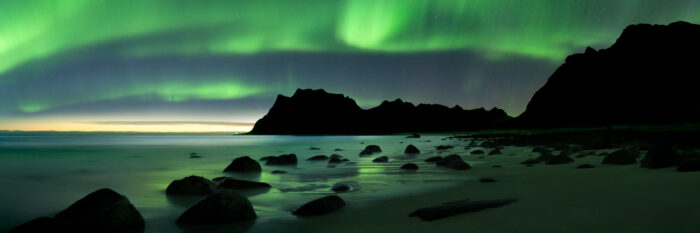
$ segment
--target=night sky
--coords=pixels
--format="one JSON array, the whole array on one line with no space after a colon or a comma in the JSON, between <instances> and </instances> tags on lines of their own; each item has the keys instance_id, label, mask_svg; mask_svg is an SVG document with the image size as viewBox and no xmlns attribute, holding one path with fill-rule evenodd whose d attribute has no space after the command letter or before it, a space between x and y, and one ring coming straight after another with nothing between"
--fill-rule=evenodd
<instances>
[{"instance_id":1,"label":"night sky","mask_svg":"<svg viewBox=\"0 0 700 233\"><path fill-rule=\"evenodd\" d=\"M268 110L278 94L290 95L298 88L321 88L353 97L363 107L371 107L386 99L401 98L405 100L471 108L498 106L514 117L523 112L529 99L568 54L582 52L586 46L605 48L612 44L626 25L640 23L666 24L679 20L700 23L700 0L498 0L365 0L306 0L302 1L262 0L248 1L170 0L1 0L0 5L0 129L13 130L224 131L245 131Z\"/></svg>"}]
</instances>

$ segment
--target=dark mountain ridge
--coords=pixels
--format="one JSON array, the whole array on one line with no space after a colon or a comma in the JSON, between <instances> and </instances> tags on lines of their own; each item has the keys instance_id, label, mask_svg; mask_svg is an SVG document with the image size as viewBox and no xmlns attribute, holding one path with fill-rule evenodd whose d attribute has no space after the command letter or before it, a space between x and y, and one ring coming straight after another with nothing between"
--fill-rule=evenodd
<instances>
[{"instance_id":1,"label":"dark mountain ridge","mask_svg":"<svg viewBox=\"0 0 700 233\"><path fill-rule=\"evenodd\" d=\"M512 122L514 126L527 128L585 126L597 126L619 124L669 124L691 122L697 122L700 118L700 92L697 86L700 63L700 26L684 22L676 22L669 25L657 25L641 24L628 26L614 44L610 48L597 51L589 47L584 53L571 55L551 76L543 87L537 91L529 103L525 112Z\"/></svg>"},{"instance_id":2,"label":"dark mountain ridge","mask_svg":"<svg viewBox=\"0 0 700 233\"><path fill-rule=\"evenodd\" d=\"M391 101L383 101L379 106L366 110L359 107L354 100L341 94L328 93L324 90L299 89L290 97L279 95L269 112L255 124L251 134L380 134L398 133L461 131L488 128L511 118L503 110L495 108L488 111L482 108L473 110L465 110L458 106L450 108L442 105L432 104L421 104L417 105L398 99Z\"/></svg>"}]
</instances>

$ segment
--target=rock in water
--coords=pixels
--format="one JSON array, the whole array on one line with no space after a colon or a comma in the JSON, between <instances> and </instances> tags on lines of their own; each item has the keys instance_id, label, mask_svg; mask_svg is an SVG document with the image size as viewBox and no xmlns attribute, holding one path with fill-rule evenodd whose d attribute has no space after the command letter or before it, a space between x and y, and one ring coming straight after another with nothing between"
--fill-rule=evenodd
<instances>
[{"instance_id":1,"label":"rock in water","mask_svg":"<svg viewBox=\"0 0 700 233\"><path fill-rule=\"evenodd\" d=\"M458 155L456 154L452 154L445 157L438 161L437 161L436 165L439 166L446 166L451 162L455 160L460 160L461 162L462 158Z\"/></svg>"},{"instance_id":2,"label":"rock in water","mask_svg":"<svg viewBox=\"0 0 700 233\"><path fill-rule=\"evenodd\" d=\"M467 163L460 159L461 160L454 160L450 162L447 166L448 168L456 170L464 170L471 169L471 166Z\"/></svg>"},{"instance_id":3,"label":"rock in water","mask_svg":"<svg viewBox=\"0 0 700 233\"><path fill-rule=\"evenodd\" d=\"M56 215L57 219L65 220L72 223L77 232L124 232L143 231L145 224L144 219L135 207L130 202L128 198L108 188L103 188L87 195Z\"/></svg>"},{"instance_id":4,"label":"rock in water","mask_svg":"<svg viewBox=\"0 0 700 233\"><path fill-rule=\"evenodd\" d=\"M274 157L266 161L265 165L293 165L297 164L297 158L295 154L286 154L275 157Z\"/></svg>"},{"instance_id":5,"label":"rock in water","mask_svg":"<svg viewBox=\"0 0 700 233\"><path fill-rule=\"evenodd\" d=\"M478 155L486 153L482 150L473 150L475 151L471 151L470 154Z\"/></svg>"},{"instance_id":6,"label":"rock in water","mask_svg":"<svg viewBox=\"0 0 700 233\"><path fill-rule=\"evenodd\" d=\"M441 160L442 159L444 158L441 156L432 156L434 157L430 157L424 160L426 162L437 162Z\"/></svg>"},{"instance_id":7,"label":"rock in water","mask_svg":"<svg viewBox=\"0 0 700 233\"><path fill-rule=\"evenodd\" d=\"M405 149L404 153L407 154L416 154L420 153L420 150L413 145L411 144L409 145L405 148Z\"/></svg>"},{"instance_id":8,"label":"rock in water","mask_svg":"<svg viewBox=\"0 0 700 233\"><path fill-rule=\"evenodd\" d=\"M413 217L418 217L422 220L427 221L431 221L444 218L463 213L480 211L489 208L495 208L507 205L517 201L517 199L507 198L507 199L472 201L458 201L446 203L438 206L422 208L414 211L408 216Z\"/></svg>"},{"instance_id":9,"label":"rock in water","mask_svg":"<svg viewBox=\"0 0 700 233\"><path fill-rule=\"evenodd\" d=\"M485 178L480 178L479 181L483 183L490 183L497 182L498 180L491 178L483 177Z\"/></svg>"},{"instance_id":10,"label":"rock in water","mask_svg":"<svg viewBox=\"0 0 700 233\"><path fill-rule=\"evenodd\" d=\"M610 164L623 165L632 164L636 163L636 159L639 155L639 154L631 150L626 149L622 149L614 152L606 156L602 162L602 164Z\"/></svg>"},{"instance_id":11,"label":"rock in water","mask_svg":"<svg viewBox=\"0 0 700 233\"><path fill-rule=\"evenodd\" d=\"M332 212L341 208L345 206L345 203L343 199L336 195L330 195L328 196L311 201L292 211L292 214L299 216L309 216L326 214Z\"/></svg>"},{"instance_id":12,"label":"rock in water","mask_svg":"<svg viewBox=\"0 0 700 233\"><path fill-rule=\"evenodd\" d=\"M166 189L166 194L171 195L207 195L213 193L215 190L215 186L213 182L205 178L197 176L191 176L178 180L172 181Z\"/></svg>"},{"instance_id":13,"label":"rock in water","mask_svg":"<svg viewBox=\"0 0 700 233\"><path fill-rule=\"evenodd\" d=\"M260 164L256 161L247 156L242 156L244 157L239 157L233 160L231 164L227 166L224 170L224 172L261 172L262 170Z\"/></svg>"},{"instance_id":14,"label":"rock in water","mask_svg":"<svg viewBox=\"0 0 700 233\"><path fill-rule=\"evenodd\" d=\"M375 162L388 162L389 160L390 159L386 156L383 156L376 158L372 161Z\"/></svg>"},{"instance_id":15,"label":"rock in water","mask_svg":"<svg viewBox=\"0 0 700 233\"><path fill-rule=\"evenodd\" d=\"M322 155L317 155L307 159L309 161L321 161L330 159L327 157L329 156Z\"/></svg>"},{"instance_id":16,"label":"rock in water","mask_svg":"<svg viewBox=\"0 0 700 233\"><path fill-rule=\"evenodd\" d=\"M503 153L498 149L495 149L491 151L487 154L490 155L499 155Z\"/></svg>"},{"instance_id":17,"label":"rock in water","mask_svg":"<svg viewBox=\"0 0 700 233\"><path fill-rule=\"evenodd\" d=\"M351 187L349 185L342 183L335 183L331 188L332 191L337 192L344 192L349 191Z\"/></svg>"},{"instance_id":18,"label":"rock in water","mask_svg":"<svg viewBox=\"0 0 700 233\"><path fill-rule=\"evenodd\" d=\"M360 151L360 155L370 155L374 153L378 153L382 151L380 147L377 145L368 145L361 153Z\"/></svg>"},{"instance_id":19,"label":"rock in water","mask_svg":"<svg viewBox=\"0 0 700 233\"><path fill-rule=\"evenodd\" d=\"M222 189L227 189L240 190L247 189L266 188L270 188L271 186L267 183L251 181L242 180L231 178L225 178L219 183L218 187Z\"/></svg>"},{"instance_id":20,"label":"rock in water","mask_svg":"<svg viewBox=\"0 0 700 233\"><path fill-rule=\"evenodd\" d=\"M47 217L42 217L30 221L15 227L8 231L8 233L37 233L41 232L62 233L71 233L76 232L68 222L59 219Z\"/></svg>"},{"instance_id":21,"label":"rock in water","mask_svg":"<svg viewBox=\"0 0 700 233\"><path fill-rule=\"evenodd\" d=\"M249 200L245 197L232 190L228 190L224 189L205 198L188 209L177 219L176 223L183 225L219 225L245 221L255 219L256 217L253 207Z\"/></svg>"},{"instance_id":22,"label":"rock in water","mask_svg":"<svg viewBox=\"0 0 700 233\"><path fill-rule=\"evenodd\" d=\"M413 163L407 163L403 165L399 168L401 169L406 170L418 170L419 166Z\"/></svg>"},{"instance_id":23,"label":"rock in water","mask_svg":"<svg viewBox=\"0 0 700 233\"><path fill-rule=\"evenodd\" d=\"M594 166L589 164L583 164L576 167L578 169L583 169L594 168Z\"/></svg>"},{"instance_id":24,"label":"rock in water","mask_svg":"<svg viewBox=\"0 0 700 233\"><path fill-rule=\"evenodd\" d=\"M644 158L640 162L642 168L648 168L653 169L670 167L678 165L681 159L679 154L670 146L664 145L665 146L660 146L650 149Z\"/></svg>"},{"instance_id":25,"label":"rock in water","mask_svg":"<svg viewBox=\"0 0 700 233\"><path fill-rule=\"evenodd\" d=\"M565 154L561 154L553 157L547 161L546 160L546 164L550 165L554 165L565 164L575 161Z\"/></svg>"}]
</instances>

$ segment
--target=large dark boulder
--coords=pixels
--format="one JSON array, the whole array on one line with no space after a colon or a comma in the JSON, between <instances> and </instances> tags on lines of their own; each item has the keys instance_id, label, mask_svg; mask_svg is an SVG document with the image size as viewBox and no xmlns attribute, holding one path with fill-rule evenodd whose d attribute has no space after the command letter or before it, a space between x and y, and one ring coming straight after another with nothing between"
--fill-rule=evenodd
<instances>
[{"instance_id":1,"label":"large dark boulder","mask_svg":"<svg viewBox=\"0 0 700 233\"><path fill-rule=\"evenodd\" d=\"M641 24L628 26L617 40L610 48L597 50L588 47L584 53L572 55L550 76L545 85L536 92L527 106L526 111L514 121L517 126L526 127L605 126L619 124L659 124L697 122L700 118L700 94L697 90L697 62L693 57L700 53L700 25L683 22L677 22L667 25L657 25Z\"/></svg>"},{"instance_id":2,"label":"large dark boulder","mask_svg":"<svg viewBox=\"0 0 700 233\"><path fill-rule=\"evenodd\" d=\"M642 166L640 167L653 169L670 167L678 165L681 159L680 155L669 145L664 145L662 146L658 146L650 149L645 156L640 162Z\"/></svg>"},{"instance_id":3,"label":"large dark boulder","mask_svg":"<svg viewBox=\"0 0 700 233\"><path fill-rule=\"evenodd\" d=\"M295 154L283 154L285 155L280 155L267 160L265 164L268 165L293 165L297 164L297 158Z\"/></svg>"},{"instance_id":4,"label":"large dark boulder","mask_svg":"<svg viewBox=\"0 0 700 233\"><path fill-rule=\"evenodd\" d=\"M224 169L224 172L261 172L262 170L260 164L256 161L247 156L243 156L235 159Z\"/></svg>"},{"instance_id":5,"label":"large dark boulder","mask_svg":"<svg viewBox=\"0 0 700 233\"><path fill-rule=\"evenodd\" d=\"M637 163L636 162L637 157L639 157L639 153L635 151L628 149L621 149L616 151L615 151L606 156L602 162L602 164L606 164L625 165Z\"/></svg>"},{"instance_id":6,"label":"large dark boulder","mask_svg":"<svg viewBox=\"0 0 700 233\"><path fill-rule=\"evenodd\" d=\"M320 215L329 213L339 209L345 206L345 203L343 199L336 195L329 195L309 202L296 209L292 211L292 214L299 216L305 216Z\"/></svg>"},{"instance_id":7,"label":"large dark boulder","mask_svg":"<svg viewBox=\"0 0 700 233\"><path fill-rule=\"evenodd\" d=\"M416 154L420 153L420 150L416 147L413 145L411 144L407 146L404 151L405 154Z\"/></svg>"},{"instance_id":8,"label":"large dark boulder","mask_svg":"<svg viewBox=\"0 0 700 233\"><path fill-rule=\"evenodd\" d=\"M213 193L215 190L215 184L211 181L205 178L198 176L189 176L179 180L175 180L170 183L166 189L166 194L171 195L207 195Z\"/></svg>"},{"instance_id":9,"label":"large dark boulder","mask_svg":"<svg viewBox=\"0 0 700 233\"><path fill-rule=\"evenodd\" d=\"M146 222L136 208L131 204L128 198L108 188L104 188L91 193L77 201L56 215L57 219L64 220L72 224L76 232L136 232L143 231Z\"/></svg>"},{"instance_id":10,"label":"large dark boulder","mask_svg":"<svg viewBox=\"0 0 700 233\"><path fill-rule=\"evenodd\" d=\"M414 211L408 216L412 217L418 217L424 221L432 221L463 213L480 211L489 208L498 208L512 203L517 201L517 199L509 198L505 199L472 201L465 200L461 201L456 201L445 203L441 205L430 207L421 208Z\"/></svg>"},{"instance_id":11,"label":"large dark boulder","mask_svg":"<svg viewBox=\"0 0 700 233\"><path fill-rule=\"evenodd\" d=\"M461 162L462 158L458 155L456 154L452 154L445 157L436 162L436 165L439 166L446 166L451 162L455 160L460 160Z\"/></svg>"},{"instance_id":12,"label":"large dark boulder","mask_svg":"<svg viewBox=\"0 0 700 233\"><path fill-rule=\"evenodd\" d=\"M183 225L219 225L245 221L255 219L256 217L253 207L249 200L244 196L232 190L224 189L208 196L188 209L177 219L176 223Z\"/></svg>"},{"instance_id":13,"label":"large dark boulder","mask_svg":"<svg viewBox=\"0 0 700 233\"><path fill-rule=\"evenodd\" d=\"M271 186L267 183L251 181L241 180L233 178L223 178L218 185L218 188L223 189L229 189L238 190L251 189L270 188Z\"/></svg>"}]
</instances>

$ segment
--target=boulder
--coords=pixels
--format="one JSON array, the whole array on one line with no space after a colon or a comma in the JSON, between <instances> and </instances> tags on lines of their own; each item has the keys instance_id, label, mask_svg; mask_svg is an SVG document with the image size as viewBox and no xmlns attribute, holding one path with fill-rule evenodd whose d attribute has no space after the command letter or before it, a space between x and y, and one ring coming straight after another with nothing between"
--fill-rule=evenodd
<instances>
[{"instance_id":1,"label":"boulder","mask_svg":"<svg viewBox=\"0 0 700 233\"><path fill-rule=\"evenodd\" d=\"M690 159L685 159L680 162L678 168L677 166L677 171L682 172L696 171L700 171L700 158L688 158Z\"/></svg>"},{"instance_id":2,"label":"boulder","mask_svg":"<svg viewBox=\"0 0 700 233\"><path fill-rule=\"evenodd\" d=\"M411 163L407 163L403 165L399 168L401 169L406 170L418 170L418 168L419 168L417 164Z\"/></svg>"},{"instance_id":3,"label":"boulder","mask_svg":"<svg viewBox=\"0 0 700 233\"><path fill-rule=\"evenodd\" d=\"M386 156L383 156L376 158L372 161L375 162L379 163L382 162L388 162L389 160L390 159Z\"/></svg>"},{"instance_id":4,"label":"boulder","mask_svg":"<svg viewBox=\"0 0 700 233\"><path fill-rule=\"evenodd\" d=\"M483 154L486 153L482 150L473 150L475 151L471 151L470 154L477 155Z\"/></svg>"},{"instance_id":5,"label":"boulder","mask_svg":"<svg viewBox=\"0 0 700 233\"><path fill-rule=\"evenodd\" d=\"M341 208L345 206L345 203L343 199L336 195L329 195L309 202L292 211L292 214L299 216L309 216L326 214L332 212Z\"/></svg>"},{"instance_id":6,"label":"boulder","mask_svg":"<svg viewBox=\"0 0 700 233\"><path fill-rule=\"evenodd\" d=\"M411 144L407 146L404 151L405 154L416 154L420 153L420 150L413 145Z\"/></svg>"},{"instance_id":7,"label":"boulder","mask_svg":"<svg viewBox=\"0 0 700 233\"><path fill-rule=\"evenodd\" d=\"M472 201L464 200L445 203L441 205L430 207L421 208L414 211L408 216L413 217L418 217L424 221L431 221L444 218L463 213L480 211L489 208L498 208L512 203L517 201L518 199L508 198L506 199Z\"/></svg>"},{"instance_id":8,"label":"boulder","mask_svg":"<svg viewBox=\"0 0 700 233\"><path fill-rule=\"evenodd\" d=\"M436 147L436 150L445 150L453 148L453 146L445 145L440 145Z\"/></svg>"},{"instance_id":9,"label":"boulder","mask_svg":"<svg viewBox=\"0 0 700 233\"><path fill-rule=\"evenodd\" d=\"M359 154L362 155L370 155L374 153L378 153L382 151L381 148L377 145L367 145L364 150Z\"/></svg>"},{"instance_id":10,"label":"boulder","mask_svg":"<svg viewBox=\"0 0 700 233\"><path fill-rule=\"evenodd\" d=\"M460 159L458 160L454 160L450 162L447 166L447 168L453 169L456 170L464 170L471 169L471 166L467 163Z\"/></svg>"},{"instance_id":11,"label":"boulder","mask_svg":"<svg viewBox=\"0 0 700 233\"><path fill-rule=\"evenodd\" d=\"M443 158L438 161L437 161L436 165L439 166L446 166L451 162L455 160L460 160L461 162L462 158L459 155L455 154L451 154L453 155L449 155Z\"/></svg>"},{"instance_id":12,"label":"boulder","mask_svg":"<svg viewBox=\"0 0 700 233\"><path fill-rule=\"evenodd\" d=\"M350 190L352 188L348 185L343 183L335 183L331 188L332 191L337 192L345 192Z\"/></svg>"},{"instance_id":13,"label":"boulder","mask_svg":"<svg viewBox=\"0 0 700 233\"><path fill-rule=\"evenodd\" d=\"M545 162L545 164L552 165L566 164L569 163L573 162L574 160L565 154L562 154L555 156Z\"/></svg>"},{"instance_id":14,"label":"boulder","mask_svg":"<svg viewBox=\"0 0 700 233\"><path fill-rule=\"evenodd\" d=\"M167 195L207 195L213 193L215 190L215 184L211 181L205 178L198 176L189 176L179 180L175 180L170 183L167 187L165 191Z\"/></svg>"},{"instance_id":15,"label":"boulder","mask_svg":"<svg viewBox=\"0 0 700 233\"><path fill-rule=\"evenodd\" d=\"M640 156L639 155L638 153L632 150L626 149L622 149L611 153L604 158L602 162L602 164L608 164L623 165L632 164L636 163L636 158Z\"/></svg>"},{"instance_id":16,"label":"boulder","mask_svg":"<svg viewBox=\"0 0 700 233\"><path fill-rule=\"evenodd\" d=\"M253 207L249 200L244 196L232 190L225 189L210 195L204 199L198 202L188 209L177 219L176 223L183 225L221 225L245 221L255 219L256 217Z\"/></svg>"},{"instance_id":17,"label":"boulder","mask_svg":"<svg viewBox=\"0 0 700 233\"><path fill-rule=\"evenodd\" d=\"M424 160L426 162L437 162L441 160L442 159L444 158L441 156L432 156L434 157L430 157Z\"/></svg>"},{"instance_id":18,"label":"boulder","mask_svg":"<svg viewBox=\"0 0 700 233\"><path fill-rule=\"evenodd\" d=\"M91 193L77 201L56 215L57 219L64 220L71 223L75 228L75 232L126 232L143 231L146 222L136 208L131 204L128 198L108 188L104 188Z\"/></svg>"},{"instance_id":19,"label":"boulder","mask_svg":"<svg viewBox=\"0 0 700 233\"><path fill-rule=\"evenodd\" d=\"M319 161L328 160L329 158L328 156L322 155L317 155L307 159L309 161Z\"/></svg>"},{"instance_id":20,"label":"boulder","mask_svg":"<svg viewBox=\"0 0 700 233\"><path fill-rule=\"evenodd\" d=\"M266 161L265 165L293 165L297 164L297 158L295 154L284 154L272 158Z\"/></svg>"},{"instance_id":21,"label":"boulder","mask_svg":"<svg viewBox=\"0 0 700 233\"><path fill-rule=\"evenodd\" d=\"M227 166L224 170L224 172L261 172L262 170L260 164L256 161L247 156L242 156L244 157L239 157L233 160L232 163Z\"/></svg>"},{"instance_id":22,"label":"boulder","mask_svg":"<svg viewBox=\"0 0 700 233\"><path fill-rule=\"evenodd\" d=\"M681 158L679 154L669 145L665 145L663 146L659 146L652 148L648 151L646 155L640 162L642 168L648 168L653 169L670 167L679 165Z\"/></svg>"},{"instance_id":23,"label":"boulder","mask_svg":"<svg viewBox=\"0 0 700 233\"><path fill-rule=\"evenodd\" d=\"M223 189L227 189L240 190L247 189L266 188L270 188L271 186L267 183L251 181L242 180L231 178L225 178L219 183L218 188Z\"/></svg>"},{"instance_id":24,"label":"boulder","mask_svg":"<svg viewBox=\"0 0 700 233\"><path fill-rule=\"evenodd\" d=\"M349 160L345 159L341 156L337 154L332 154L334 155L331 155L329 160L328 163L340 163L348 161Z\"/></svg>"},{"instance_id":25,"label":"boulder","mask_svg":"<svg viewBox=\"0 0 700 233\"><path fill-rule=\"evenodd\" d=\"M480 178L479 181L483 183L491 183L499 181L497 180L492 178L488 178L484 177L485 178Z\"/></svg>"}]
</instances>

